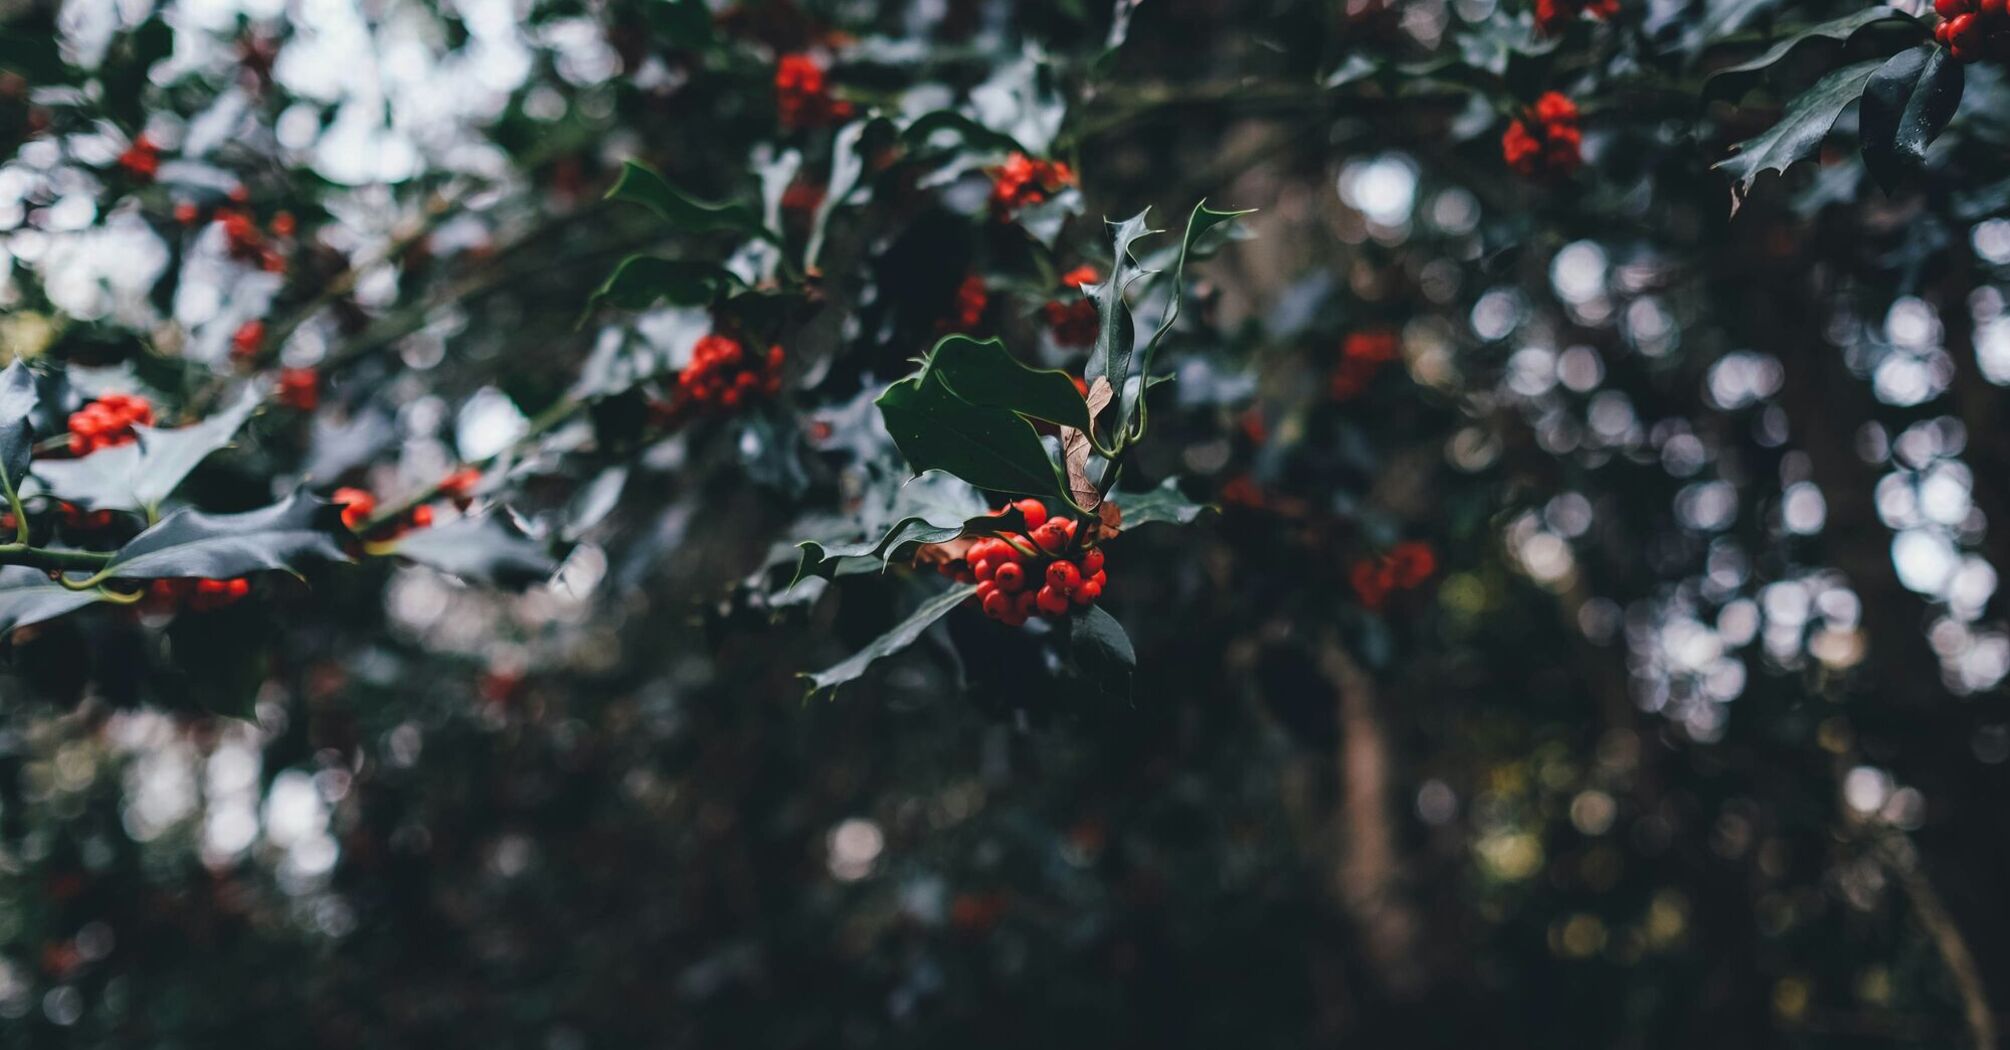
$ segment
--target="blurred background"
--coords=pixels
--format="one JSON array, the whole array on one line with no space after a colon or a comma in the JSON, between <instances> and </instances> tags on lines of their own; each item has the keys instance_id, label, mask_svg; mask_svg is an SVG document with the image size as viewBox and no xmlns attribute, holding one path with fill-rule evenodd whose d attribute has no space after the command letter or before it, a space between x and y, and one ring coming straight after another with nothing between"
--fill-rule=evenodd
<instances>
[{"instance_id":1,"label":"blurred background","mask_svg":"<svg viewBox=\"0 0 2010 1050\"><path fill-rule=\"evenodd\" d=\"M939 329L968 273L988 280L982 325L1048 364L1080 360L1042 320L1058 285L985 215L986 166L959 162L831 227L826 301L787 308L791 409L628 448L559 485L531 470L516 499L525 515L590 506L558 577L515 595L382 558L190 622L80 616L15 632L0 689L0 1046L865 1047L1778 1047L1990 1046L2010 992L2010 715L2000 706L2010 655L1996 566L2010 556L2010 443L1998 417L2010 376L2003 78L1978 65L1957 128L1918 187L1885 197L1850 158L1764 179L1737 211L1716 161L1861 40L1820 40L1737 93L1698 86L1788 26L1850 13L1849 4L1648 0L1544 43L1520 7L1489 0L769 1L695 8L668 0L74 0L4 4L7 69L57 57L73 76L0 84L12 158L0 165L0 352L157 385L229 369L233 335L263 318L287 365L346 364L314 420L265 430L198 481L211 506L250 505L298 478L359 474L394 492L510 444L557 395L641 352L678 360L708 325L702 309L580 314L621 254L666 238L602 198L624 159L641 156L699 195L759 198L801 238L791 187L830 178L830 142L775 129L775 56L814 52L844 99L900 111L960 104L991 127L1045 140L1081 177L1056 259L1108 266L1101 222L1149 207L1172 229L1196 200L1259 211L1199 277L1137 482L1172 478L1219 507L1186 529L1141 530L1113 550L1109 608L1139 649L1128 693L1084 693L1056 680L1037 641L961 616L837 696L806 701L798 679L880 633L925 573L782 586L808 524L855 502L887 449L869 400ZM1565 184L1531 185L1501 164L1500 133L1514 105L1463 71L1523 94L1565 89L1586 112L1585 171ZM283 273L238 264L224 232L173 218L181 202L212 208L243 186L262 222L284 209L303 235ZM1357 567L1406 542L1431 562L1420 587L1364 586ZM142 132L168 155L149 186L121 184L117 159ZM601 442L642 406L611 396L594 412Z\"/></svg>"}]
</instances>

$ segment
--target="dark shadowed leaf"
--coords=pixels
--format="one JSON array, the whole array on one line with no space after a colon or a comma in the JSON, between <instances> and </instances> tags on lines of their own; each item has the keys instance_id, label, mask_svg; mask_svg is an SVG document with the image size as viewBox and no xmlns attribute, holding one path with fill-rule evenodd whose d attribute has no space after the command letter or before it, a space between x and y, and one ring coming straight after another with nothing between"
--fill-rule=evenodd
<instances>
[{"instance_id":1,"label":"dark shadowed leaf","mask_svg":"<svg viewBox=\"0 0 2010 1050\"><path fill-rule=\"evenodd\" d=\"M797 545L800 551L797 571L791 585L811 577L833 578L847 560L869 558L884 564L902 556L920 545L945 543L955 539L1026 531L1024 516L1016 508L1008 507L1001 513L974 516L962 521L936 523L921 515L909 516L897 521L878 538L846 543L805 541Z\"/></svg>"},{"instance_id":2,"label":"dark shadowed leaf","mask_svg":"<svg viewBox=\"0 0 2010 1050\"><path fill-rule=\"evenodd\" d=\"M1816 40L1846 41L1862 29L1873 24L1888 23L1893 26L1907 25L1923 35L1925 27L1913 18L1893 8L1879 5L1826 22L1789 31L1759 55L1747 61L1715 70L1706 81L1701 96L1706 103L1714 99L1735 100L1757 83L1764 72L1780 62L1805 43Z\"/></svg>"},{"instance_id":3,"label":"dark shadowed leaf","mask_svg":"<svg viewBox=\"0 0 2010 1050\"><path fill-rule=\"evenodd\" d=\"M1198 518L1201 513L1213 509L1213 505L1193 502L1185 497L1179 490L1176 479L1169 478L1157 487L1142 493L1117 493L1110 498L1122 509L1122 527L1127 530L1150 524L1189 524Z\"/></svg>"},{"instance_id":4,"label":"dark shadowed leaf","mask_svg":"<svg viewBox=\"0 0 2010 1050\"><path fill-rule=\"evenodd\" d=\"M1863 159L1868 172L1888 194L1922 166L1926 148L1951 120L1961 101L1965 79L1964 67L1944 47L1926 46L1906 50L1888 60L1869 81L1863 92L1859 123Z\"/></svg>"},{"instance_id":5,"label":"dark shadowed leaf","mask_svg":"<svg viewBox=\"0 0 2010 1050\"><path fill-rule=\"evenodd\" d=\"M900 652L912 645L927 629L975 592L975 585L958 585L927 600L906 619L846 659L820 672L801 675L807 681L812 696L859 679L875 661Z\"/></svg>"},{"instance_id":6,"label":"dark shadowed leaf","mask_svg":"<svg viewBox=\"0 0 2010 1050\"><path fill-rule=\"evenodd\" d=\"M1007 409L972 404L956 396L938 379L926 371L891 385L877 400L889 433L916 473L938 468L982 489L1067 501L1061 475L1029 422Z\"/></svg>"},{"instance_id":7,"label":"dark shadowed leaf","mask_svg":"<svg viewBox=\"0 0 2010 1050\"><path fill-rule=\"evenodd\" d=\"M516 588L526 587L547 581L559 566L544 544L526 536L504 519L494 514L485 514L406 534L393 545L389 552L471 582Z\"/></svg>"},{"instance_id":8,"label":"dark shadowed leaf","mask_svg":"<svg viewBox=\"0 0 2010 1050\"><path fill-rule=\"evenodd\" d=\"M120 548L106 569L114 577L129 579L187 578L227 579L262 571L284 571L298 575L302 566L311 561L348 561L335 537L345 534L339 508L301 492L280 503L245 513L211 515L187 508L171 514Z\"/></svg>"},{"instance_id":9,"label":"dark shadowed leaf","mask_svg":"<svg viewBox=\"0 0 2010 1050\"><path fill-rule=\"evenodd\" d=\"M102 600L98 590L73 591L58 585L44 571L24 566L0 566L0 633L46 621Z\"/></svg>"},{"instance_id":10,"label":"dark shadowed leaf","mask_svg":"<svg viewBox=\"0 0 2010 1050\"><path fill-rule=\"evenodd\" d=\"M1833 71L1788 104L1780 120L1766 131L1733 147L1735 154L1714 166L1729 173L1735 179L1734 204L1742 199L1763 171L1784 172L1789 166L1815 152L1842 112L1862 95L1866 85L1882 64L1882 60L1872 59Z\"/></svg>"},{"instance_id":11,"label":"dark shadowed leaf","mask_svg":"<svg viewBox=\"0 0 2010 1050\"><path fill-rule=\"evenodd\" d=\"M1126 678L1136 667L1136 656L1132 643L1120 622L1099 606L1088 606L1074 611L1067 619L1070 656L1077 666L1095 678L1106 680Z\"/></svg>"},{"instance_id":12,"label":"dark shadowed leaf","mask_svg":"<svg viewBox=\"0 0 2010 1050\"><path fill-rule=\"evenodd\" d=\"M732 230L772 240L774 236L763 224L755 211L747 205L734 202L720 203L700 201L674 188L656 172L634 160L625 161L620 177L606 195L607 199L626 201L643 205L684 233L700 233L721 230Z\"/></svg>"},{"instance_id":13,"label":"dark shadowed leaf","mask_svg":"<svg viewBox=\"0 0 2010 1050\"><path fill-rule=\"evenodd\" d=\"M697 306L709 304L740 282L731 272L711 263L636 255L625 258L589 300L589 309L602 303L629 310L647 309L661 300L679 306Z\"/></svg>"},{"instance_id":14,"label":"dark shadowed leaf","mask_svg":"<svg viewBox=\"0 0 2010 1050\"><path fill-rule=\"evenodd\" d=\"M920 115L900 131L899 139L903 145L912 148L924 146L941 134L953 134L966 144L981 150L1000 152L1030 152L1011 135L987 127L965 114L952 110L935 110Z\"/></svg>"}]
</instances>

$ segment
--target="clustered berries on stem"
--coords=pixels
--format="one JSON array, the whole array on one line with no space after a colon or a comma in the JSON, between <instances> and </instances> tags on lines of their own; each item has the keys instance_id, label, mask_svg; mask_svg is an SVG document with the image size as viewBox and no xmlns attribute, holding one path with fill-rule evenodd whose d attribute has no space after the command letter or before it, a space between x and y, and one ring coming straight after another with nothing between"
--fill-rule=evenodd
<instances>
[{"instance_id":1,"label":"clustered berries on stem","mask_svg":"<svg viewBox=\"0 0 2010 1050\"><path fill-rule=\"evenodd\" d=\"M125 444L136 440L134 425L152 425L155 421L155 413L149 401L143 396L115 393L106 395L84 406L68 418L68 446L72 455L83 456L100 449Z\"/></svg>"},{"instance_id":2,"label":"clustered berries on stem","mask_svg":"<svg viewBox=\"0 0 2010 1050\"><path fill-rule=\"evenodd\" d=\"M232 605L247 595L250 589L249 581L242 577L230 579L186 578L156 579L149 584L145 601L151 612L166 612L183 605L195 612L206 612Z\"/></svg>"},{"instance_id":3,"label":"clustered berries on stem","mask_svg":"<svg viewBox=\"0 0 2010 1050\"><path fill-rule=\"evenodd\" d=\"M981 327L984 315L989 303L989 295L983 276L974 273L967 276L959 283L954 296L952 316L942 324L947 330L966 333L974 333Z\"/></svg>"},{"instance_id":4,"label":"clustered berries on stem","mask_svg":"<svg viewBox=\"0 0 2010 1050\"><path fill-rule=\"evenodd\" d=\"M285 257L259 227L251 215L240 207L224 207L217 210L214 220L223 227L228 255L241 262L257 264L268 273L284 273L286 266ZM296 224L290 213L282 212L274 216L270 229L271 237L284 239L291 236ZM232 194L234 201L247 196L239 186Z\"/></svg>"},{"instance_id":5,"label":"clustered berries on stem","mask_svg":"<svg viewBox=\"0 0 2010 1050\"><path fill-rule=\"evenodd\" d=\"M1567 97L1555 91L1546 92L1519 117L1511 121L1502 141L1504 159L1511 170L1526 178L1540 180L1563 178L1574 174L1582 165L1582 132L1578 107Z\"/></svg>"},{"instance_id":6,"label":"clustered berries on stem","mask_svg":"<svg viewBox=\"0 0 2010 1050\"><path fill-rule=\"evenodd\" d=\"M1601 20L1616 16L1619 10L1619 0L1536 0L1534 12L1537 29L1542 33L1551 34L1560 31L1562 27L1584 15L1588 15Z\"/></svg>"},{"instance_id":7,"label":"clustered berries on stem","mask_svg":"<svg viewBox=\"0 0 2010 1050\"><path fill-rule=\"evenodd\" d=\"M1396 333L1385 328L1350 333L1343 341L1340 362L1330 379L1330 395L1337 401L1349 401L1363 392L1383 366L1397 359L1401 343Z\"/></svg>"},{"instance_id":8,"label":"clustered berries on stem","mask_svg":"<svg viewBox=\"0 0 2010 1050\"><path fill-rule=\"evenodd\" d=\"M1934 32L1936 41L1947 48L1956 61L1965 63L1983 60L2010 63L2010 9L2003 0L1935 0L1933 7L1941 19Z\"/></svg>"},{"instance_id":9,"label":"clustered berries on stem","mask_svg":"<svg viewBox=\"0 0 2010 1050\"><path fill-rule=\"evenodd\" d=\"M692 408L732 411L760 396L775 397L781 390L784 353L780 345L772 346L764 353L752 352L730 337L713 333L700 339L694 348L691 359L679 375L673 407L677 410Z\"/></svg>"},{"instance_id":10,"label":"clustered berries on stem","mask_svg":"<svg viewBox=\"0 0 2010 1050\"><path fill-rule=\"evenodd\" d=\"M1095 302L1085 296L1066 301L1056 300L1047 302L1042 309L1043 316L1056 343L1068 347L1086 347L1095 344L1099 329L1099 318ZM1102 280L1100 271L1092 265L1082 265L1064 274L1061 279L1062 288L1072 291L1079 290L1080 286L1096 284Z\"/></svg>"},{"instance_id":11,"label":"clustered berries on stem","mask_svg":"<svg viewBox=\"0 0 2010 1050\"><path fill-rule=\"evenodd\" d=\"M1050 516L1044 504L1034 499L1023 499L1013 504L1022 514L1030 531L977 539L967 548L962 559L942 562L938 569L946 576L978 585L973 599L987 616L1011 626L1021 626L1032 616L1062 617L1071 607L1092 605L1101 597L1107 581L1103 551L1086 543L1074 518Z\"/></svg>"},{"instance_id":12,"label":"clustered berries on stem","mask_svg":"<svg viewBox=\"0 0 2010 1050\"><path fill-rule=\"evenodd\" d=\"M1371 611L1380 611L1394 593L1416 589L1437 572L1437 558L1431 546L1423 541L1412 540L1400 542L1379 558L1369 558L1356 561L1350 569L1349 578L1363 606Z\"/></svg>"},{"instance_id":13,"label":"clustered berries on stem","mask_svg":"<svg viewBox=\"0 0 2010 1050\"><path fill-rule=\"evenodd\" d=\"M1040 203L1076 182L1076 176L1067 164L1060 161L1032 158L1014 151L1003 164L991 170L994 181L991 197L993 211L1002 219L1011 219L1021 207Z\"/></svg>"},{"instance_id":14,"label":"clustered berries on stem","mask_svg":"<svg viewBox=\"0 0 2010 1050\"><path fill-rule=\"evenodd\" d=\"M851 117L855 109L850 102L833 97L830 93L823 67L811 56L804 54L782 55L777 64L774 81L776 91L779 123L784 131L802 130L839 123Z\"/></svg>"},{"instance_id":15,"label":"clustered berries on stem","mask_svg":"<svg viewBox=\"0 0 2010 1050\"><path fill-rule=\"evenodd\" d=\"M314 368L288 368L281 370L278 379L276 397L281 404L300 412L313 412L319 405L319 376Z\"/></svg>"}]
</instances>

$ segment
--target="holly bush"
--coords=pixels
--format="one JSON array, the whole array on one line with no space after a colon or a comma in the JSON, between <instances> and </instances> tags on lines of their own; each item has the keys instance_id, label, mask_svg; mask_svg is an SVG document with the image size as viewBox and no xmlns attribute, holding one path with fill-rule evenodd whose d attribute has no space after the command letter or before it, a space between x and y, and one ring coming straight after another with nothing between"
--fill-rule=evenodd
<instances>
[{"instance_id":1,"label":"holly bush","mask_svg":"<svg viewBox=\"0 0 2010 1050\"><path fill-rule=\"evenodd\" d=\"M1995 1046L2010 983L2004 686L2010 655L1996 565L2008 565L2010 282L2010 19L2001 0L1883 6L1774 0L1161 0L248 2L23 0L0 20L0 1016L2 1045L1308 1046Z\"/></svg>"}]
</instances>

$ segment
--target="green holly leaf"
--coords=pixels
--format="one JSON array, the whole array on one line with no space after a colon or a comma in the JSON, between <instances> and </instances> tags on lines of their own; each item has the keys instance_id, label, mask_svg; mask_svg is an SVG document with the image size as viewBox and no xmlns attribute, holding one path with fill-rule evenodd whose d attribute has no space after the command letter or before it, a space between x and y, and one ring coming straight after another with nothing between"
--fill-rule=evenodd
<instances>
[{"instance_id":1,"label":"green holly leaf","mask_svg":"<svg viewBox=\"0 0 2010 1050\"><path fill-rule=\"evenodd\" d=\"M1006 408L974 404L959 397L935 374L927 369L891 385L877 400L887 429L916 474L938 468L979 488L1069 503L1062 475L1028 421Z\"/></svg>"},{"instance_id":2,"label":"green holly leaf","mask_svg":"<svg viewBox=\"0 0 2010 1050\"><path fill-rule=\"evenodd\" d=\"M125 579L197 578L228 579L262 571L284 571L298 576L302 565L311 561L349 561L335 537L344 534L340 508L300 492L281 502L249 513L208 514L188 508L172 513L118 549L105 571L111 577Z\"/></svg>"},{"instance_id":3,"label":"green holly leaf","mask_svg":"<svg viewBox=\"0 0 2010 1050\"><path fill-rule=\"evenodd\" d=\"M634 255L626 258L588 300L588 311L604 302L624 310L644 310L663 300L675 306L702 306L711 304L731 289L743 284L737 276L714 263Z\"/></svg>"},{"instance_id":4,"label":"green holly leaf","mask_svg":"<svg viewBox=\"0 0 2010 1050\"><path fill-rule=\"evenodd\" d=\"M1024 515L1014 507L1007 507L1002 513L980 515L949 523L938 523L923 515L912 515L898 520L877 538L847 543L825 543L813 540L803 541L797 545L800 552L797 571L790 587L809 577L834 578L846 560L868 558L878 560L883 565L910 553L920 545L945 543L960 538L1027 532Z\"/></svg>"},{"instance_id":5,"label":"green holly leaf","mask_svg":"<svg viewBox=\"0 0 2010 1050\"><path fill-rule=\"evenodd\" d=\"M1766 131L1733 147L1735 154L1714 166L1734 176L1734 210L1763 171L1784 172L1789 166L1815 152L1844 109L1861 96L1868 82L1884 62L1873 58L1833 71L1789 103L1780 120Z\"/></svg>"},{"instance_id":6,"label":"green holly leaf","mask_svg":"<svg viewBox=\"0 0 2010 1050\"><path fill-rule=\"evenodd\" d=\"M933 110L918 116L900 131L899 142L910 150L926 146L940 134L954 135L971 149L982 152L1007 153L1013 152L1030 153L1014 136L989 128L965 114L952 110Z\"/></svg>"},{"instance_id":7,"label":"green holly leaf","mask_svg":"<svg viewBox=\"0 0 2010 1050\"><path fill-rule=\"evenodd\" d=\"M714 203L698 200L673 187L659 174L636 160L624 162L622 173L606 195L607 199L636 203L648 208L682 232L702 233L720 230L730 230L773 241L780 239L762 223L758 214L750 206L735 202Z\"/></svg>"},{"instance_id":8,"label":"green holly leaf","mask_svg":"<svg viewBox=\"0 0 2010 1050\"><path fill-rule=\"evenodd\" d=\"M1747 61L1718 69L1706 79L1701 96L1704 103L1717 99L1736 100L1760 80L1764 72L1779 63L1804 44L1814 40L1847 41L1863 29L1871 25L1908 26L1922 35L1926 28L1911 16L1887 6L1875 6L1826 22L1789 31L1759 55Z\"/></svg>"},{"instance_id":9,"label":"green holly leaf","mask_svg":"<svg viewBox=\"0 0 2010 1050\"><path fill-rule=\"evenodd\" d=\"M0 567L0 633L46 621L102 600L102 595L95 588L77 591L62 587L41 570L17 565Z\"/></svg>"},{"instance_id":10,"label":"green holly leaf","mask_svg":"<svg viewBox=\"0 0 2010 1050\"><path fill-rule=\"evenodd\" d=\"M1075 609L1066 620L1070 657L1077 667L1098 679L1124 679L1135 670L1137 661L1133 645L1121 623L1098 605Z\"/></svg>"},{"instance_id":11,"label":"green holly leaf","mask_svg":"<svg viewBox=\"0 0 2010 1050\"><path fill-rule=\"evenodd\" d=\"M1176 479L1169 478L1156 487L1143 493L1115 493L1110 498L1122 510L1121 527L1127 531L1149 524L1190 524L1206 511L1215 509L1213 505L1191 501L1180 492Z\"/></svg>"},{"instance_id":12,"label":"green holly leaf","mask_svg":"<svg viewBox=\"0 0 2010 1050\"><path fill-rule=\"evenodd\" d=\"M1953 118L1963 95L1965 68L1944 48L1923 45L1897 54L1877 70L1863 92L1859 121L1862 155L1867 171L1888 194L1923 166L1926 148Z\"/></svg>"},{"instance_id":13,"label":"green holly leaf","mask_svg":"<svg viewBox=\"0 0 2010 1050\"><path fill-rule=\"evenodd\" d=\"M1070 375L1060 370L1031 368L1014 358L999 339L978 340L962 335L951 335L940 340L923 361L923 372L941 380L955 395L974 405L1008 409L1021 416L1085 430L1090 424L1088 406Z\"/></svg>"},{"instance_id":14,"label":"green holly leaf","mask_svg":"<svg viewBox=\"0 0 2010 1050\"><path fill-rule=\"evenodd\" d=\"M240 429L263 402L258 388L248 385L230 407L191 426L169 429L135 426L137 441L71 460L39 460L33 464L32 475L49 495L88 510L115 510L136 511L157 507L208 455L229 445Z\"/></svg>"},{"instance_id":15,"label":"green holly leaf","mask_svg":"<svg viewBox=\"0 0 2010 1050\"><path fill-rule=\"evenodd\" d=\"M463 518L440 526L408 532L391 546L388 552L470 582L520 589L546 581L557 571L558 563L544 544L526 536L498 514L485 514Z\"/></svg>"},{"instance_id":16,"label":"green holly leaf","mask_svg":"<svg viewBox=\"0 0 2010 1050\"><path fill-rule=\"evenodd\" d=\"M874 662L907 649L930 627L975 592L975 585L957 585L927 600L906 619L846 659L822 671L799 675L807 681L811 697L829 691L860 678Z\"/></svg>"}]
</instances>

